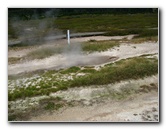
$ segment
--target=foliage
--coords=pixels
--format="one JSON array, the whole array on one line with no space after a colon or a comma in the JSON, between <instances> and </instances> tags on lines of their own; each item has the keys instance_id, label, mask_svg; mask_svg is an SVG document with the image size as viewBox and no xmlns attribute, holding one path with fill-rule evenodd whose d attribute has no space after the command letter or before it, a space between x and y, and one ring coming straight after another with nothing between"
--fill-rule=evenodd
<instances>
[{"instance_id":1,"label":"foliage","mask_svg":"<svg viewBox=\"0 0 166 129\"><path fill-rule=\"evenodd\" d=\"M119 46L119 42L117 41L87 41L89 42L82 43L82 47L83 51L93 52L96 51L104 51L116 46Z\"/></svg>"},{"instance_id":2,"label":"foliage","mask_svg":"<svg viewBox=\"0 0 166 129\"><path fill-rule=\"evenodd\" d=\"M81 70L81 72L86 73L95 73L97 71L94 69L88 68L84 68L86 69Z\"/></svg>"},{"instance_id":3,"label":"foliage","mask_svg":"<svg viewBox=\"0 0 166 129\"><path fill-rule=\"evenodd\" d=\"M158 73L158 60L154 58L138 57L134 57L136 58L130 58L125 60L121 60L115 63L112 63L105 66L98 71L92 70L94 69L87 68L83 70L80 70L80 68L75 66L65 70L59 71L59 75L58 73L56 78L56 76L53 75L58 72L56 71L49 71L41 75L42 80L34 85L35 86L30 86L26 88L18 88L13 91L13 92L9 93L8 97L9 101L15 100L19 98L31 97L33 96L44 95L48 95L53 92L56 92L60 90L65 90L71 87L89 86L94 85L101 85L118 82L119 81L129 79L135 79L142 78L148 76L153 75ZM89 73L83 76L77 77L76 77L72 80L65 80L67 81L61 80L57 80L57 77L61 75L65 74L65 76L69 74L70 73L77 73L78 71L87 73ZM38 89L37 86L41 86ZM44 77L46 78L44 80L43 76Z\"/></svg>"},{"instance_id":4,"label":"foliage","mask_svg":"<svg viewBox=\"0 0 166 129\"><path fill-rule=\"evenodd\" d=\"M55 104L52 102L48 102L47 106L44 108L47 110L51 110L55 109Z\"/></svg>"},{"instance_id":5,"label":"foliage","mask_svg":"<svg viewBox=\"0 0 166 129\"><path fill-rule=\"evenodd\" d=\"M38 19L42 19L48 17L53 17L68 16L72 16L86 14L128 14L145 13L152 13L157 12L157 8L9 8L8 11L9 12L8 15L10 19L13 18L17 17L19 19L23 20Z\"/></svg>"},{"instance_id":6,"label":"foliage","mask_svg":"<svg viewBox=\"0 0 166 129\"><path fill-rule=\"evenodd\" d=\"M61 75L62 74L75 73L79 71L81 69L78 67L75 66L71 67L67 69L60 71Z\"/></svg>"},{"instance_id":7,"label":"foliage","mask_svg":"<svg viewBox=\"0 0 166 129\"><path fill-rule=\"evenodd\" d=\"M135 14L129 15L131 14L116 15L105 14L101 15L82 15L75 17L63 17L57 18L54 22L59 29L64 30L71 29L71 33L72 31L79 32L83 32L102 31L106 31L111 33L111 31L122 34L125 33L125 34L128 33L128 34L132 32L144 30L144 29L158 27L158 15L156 14ZM128 32L125 32L126 31Z\"/></svg>"},{"instance_id":8,"label":"foliage","mask_svg":"<svg viewBox=\"0 0 166 129\"><path fill-rule=\"evenodd\" d=\"M23 58L30 59L41 59L51 56L55 54L57 54L61 53L61 48L57 47L43 47L45 48L40 48L29 53L28 54L26 57Z\"/></svg>"},{"instance_id":9,"label":"foliage","mask_svg":"<svg viewBox=\"0 0 166 129\"><path fill-rule=\"evenodd\" d=\"M118 36L133 34L138 34L137 38L140 37L148 37L157 36L158 34L158 29L142 29L134 28L131 28L127 29L114 29L110 31L103 35L108 36L116 36L120 35Z\"/></svg>"},{"instance_id":10,"label":"foliage","mask_svg":"<svg viewBox=\"0 0 166 129\"><path fill-rule=\"evenodd\" d=\"M158 73L158 61L155 59L148 59L139 57L131 59L123 60L117 62L113 65L108 65L99 71L94 74L92 74L78 78L74 79L71 83L70 85L71 87L80 86L96 85L100 85L112 83L117 82L122 80L131 79L129 78L135 79L143 77L152 75Z\"/></svg>"}]
</instances>

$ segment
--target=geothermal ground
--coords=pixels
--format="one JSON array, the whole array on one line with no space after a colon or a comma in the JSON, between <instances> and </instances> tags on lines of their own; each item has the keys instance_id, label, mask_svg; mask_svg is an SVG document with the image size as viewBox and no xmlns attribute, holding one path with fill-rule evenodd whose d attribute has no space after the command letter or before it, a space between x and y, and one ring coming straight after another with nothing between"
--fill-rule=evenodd
<instances>
[{"instance_id":1,"label":"geothermal ground","mask_svg":"<svg viewBox=\"0 0 166 129\"><path fill-rule=\"evenodd\" d=\"M65 39L61 39L42 45L22 47L10 47L8 54L9 63L8 68L8 72L9 78L8 82L9 102L9 121L57 121L66 122L75 121L80 122L85 121L90 122L90 121L113 122L147 122L151 121L155 122L159 121L159 109L158 86L158 72L150 74L145 70L148 73L137 77L127 74L121 79L117 79L120 75L116 77L114 81L109 81L97 84L93 82L88 77L92 77L99 74L98 72L104 76L108 75L105 69L109 67L112 68L122 69L130 66L127 65L127 61L131 61L131 65L134 63L135 73L139 73L137 66L142 60L146 62L141 68L143 68L145 64L153 63L158 60L158 51L159 43L155 41L147 41L135 42L133 39L134 35L128 35L124 36L95 36L75 38L71 39L71 46L68 46ZM100 51L84 51L82 44L100 44L114 41L114 46L108 48ZM80 83L82 78L86 76L90 83ZM46 57L40 55L40 51L49 55ZM133 63L136 61L134 60L140 60L140 62ZM73 82L77 80L80 82Z\"/></svg>"}]
</instances>

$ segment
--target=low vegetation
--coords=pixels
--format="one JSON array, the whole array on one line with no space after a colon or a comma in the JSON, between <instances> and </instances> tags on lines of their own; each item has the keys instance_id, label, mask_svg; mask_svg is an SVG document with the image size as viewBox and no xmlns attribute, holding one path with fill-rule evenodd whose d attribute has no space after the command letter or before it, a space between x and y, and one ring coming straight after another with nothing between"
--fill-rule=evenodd
<instances>
[{"instance_id":1,"label":"low vegetation","mask_svg":"<svg viewBox=\"0 0 166 129\"><path fill-rule=\"evenodd\" d=\"M90 40L90 41L83 43L82 46L83 51L92 52L99 51L100 52L101 51L105 51L116 46L119 46L119 42L117 41L94 41Z\"/></svg>"},{"instance_id":2,"label":"low vegetation","mask_svg":"<svg viewBox=\"0 0 166 129\"><path fill-rule=\"evenodd\" d=\"M138 36L136 37L148 37L157 36L158 34L158 29L143 29L133 28L135 29L131 28L126 28L128 29L114 29L110 31L103 35L108 36L120 36L132 34L137 34Z\"/></svg>"},{"instance_id":3,"label":"low vegetation","mask_svg":"<svg viewBox=\"0 0 166 129\"><path fill-rule=\"evenodd\" d=\"M57 33L66 33L66 30L69 29L71 30L71 33L82 32L97 32L101 31L108 32L106 35L112 36L115 35L137 34L138 34L142 37L143 36L151 36L156 35L157 30L153 29L158 27L158 14L156 13L150 13L146 14L120 14L116 15L110 14L104 14L100 15L96 14L89 14L83 15L85 14L73 16L65 16L54 18L34 19L33 20L17 21L17 25L13 26L15 27L13 28L9 26L10 31L9 34L9 38L11 37L16 38L14 31L18 33L17 37L19 37L19 34L26 29L25 24L30 28L37 28L33 30L33 33L26 33L27 40L23 41L25 42L30 40L31 41L27 43L23 43L24 45L29 44L34 45L38 43L36 42L41 42L41 39L45 36L47 36L51 34L55 34L55 29ZM41 27L41 23L43 23L43 27ZM35 36L35 41L29 39L34 39Z\"/></svg>"},{"instance_id":4,"label":"low vegetation","mask_svg":"<svg viewBox=\"0 0 166 129\"><path fill-rule=\"evenodd\" d=\"M132 78L135 79L151 75L156 74L158 71L158 63L157 59L151 59L139 58L140 57L136 58L124 60L119 61L114 64L107 65L107 66L103 68L98 72L94 73L96 74L91 74L87 76L84 76L80 78L78 78L72 81L70 86L72 87L79 86L97 85L101 85L106 84L113 83L118 81Z\"/></svg>"},{"instance_id":5,"label":"low vegetation","mask_svg":"<svg viewBox=\"0 0 166 129\"><path fill-rule=\"evenodd\" d=\"M46 106L45 107L46 110L58 110L63 107L63 104L57 103L59 104L55 104L54 102L48 102Z\"/></svg>"},{"instance_id":6,"label":"low vegetation","mask_svg":"<svg viewBox=\"0 0 166 129\"><path fill-rule=\"evenodd\" d=\"M109 95L111 98L119 100L124 99L133 94L138 92L136 88L131 86L127 87L124 87L120 88L120 90L119 91L115 90L111 90L109 94Z\"/></svg>"},{"instance_id":7,"label":"low vegetation","mask_svg":"<svg viewBox=\"0 0 166 129\"><path fill-rule=\"evenodd\" d=\"M8 58L8 63L11 64L19 63L20 62L22 58L20 57L12 57Z\"/></svg>"},{"instance_id":8,"label":"low vegetation","mask_svg":"<svg viewBox=\"0 0 166 129\"><path fill-rule=\"evenodd\" d=\"M88 69L83 70L80 72L86 72L90 73L84 76L77 77L73 75L72 78L73 79L69 78L71 72L77 72L81 69L77 67L72 67L64 71L63 70L58 72L56 71L49 71L41 75L39 79L35 79L31 80L31 82L27 87L23 85L22 84L21 88L16 88L14 91L10 92L8 97L9 101L15 100L19 98L23 98L28 97L40 95L48 95L53 92L56 92L60 90L65 90L71 87L89 86L94 85L101 85L118 82L119 81L129 79L135 79L142 78L148 76L153 75L158 73L158 60L153 58L135 57L137 58L132 58L124 60L118 61L119 62L109 64L102 68L98 71L96 71ZM36 81L39 80L41 81Z\"/></svg>"},{"instance_id":9,"label":"low vegetation","mask_svg":"<svg viewBox=\"0 0 166 129\"><path fill-rule=\"evenodd\" d=\"M82 70L79 72L86 73L93 73L98 72L94 69L90 68L86 68Z\"/></svg>"},{"instance_id":10,"label":"low vegetation","mask_svg":"<svg viewBox=\"0 0 166 129\"><path fill-rule=\"evenodd\" d=\"M104 31L110 31L115 30L126 29L131 28L133 31L137 29L137 28L144 29L149 28L153 28L158 26L158 15L156 14L135 14L129 15L131 14L114 15L104 14L102 15L81 15L66 17L61 17L55 20L54 24L55 23L59 29L63 30L67 30L69 28L73 28L71 29L77 32L81 32ZM127 33L129 33L128 31Z\"/></svg>"},{"instance_id":11,"label":"low vegetation","mask_svg":"<svg viewBox=\"0 0 166 129\"><path fill-rule=\"evenodd\" d=\"M81 69L78 67L74 66L67 69L63 70L60 71L61 75L62 74L75 73L79 71Z\"/></svg>"},{"instance_id":12,"label":"low vegetation","mask_svg":"<svg viewBox=\"0 0 166 129\"><path fill-rule=\"evenodd\" d=\"M49 57L55 54L61 54L66 53L66 55L69 51L69 53L73 51L73 48L69 46L70 47L63 46L59 47L55 46L49 46L47 47L39 48L28 53L28 54L23 57L10 57L8 60L9 64L13 64L18 63L21 59L22 61L26 60L41 59L43 59ZM86 52L104 51L110 48L117 46L119 46L119 42L117 41L102 41L90 40L90 41L82 43L81 46L83 51Z\"/></svg>"},{"instance_id":13,"label":"low vegetation","mask_svg":"<svg viewBox=\"0 0 166 129\"><path fill-rule=\"evenodd\" d=\"M75 66L65 69L57 70L44 70L20 74L18 75L10 75L8 82L8 101L14 101L20 99L24 99L28 97L41 96L46 95L47 99L39 101L39 107L31 107L35 109L28 109L25 111L16 112L9 106L9 121L21 120L28 119L29 115L29 110L34 113L38 112L59 110L60 109L67 106L73 106L74 102L73 101L69 103L60 97L52 98L50 94L59 91L74 87L87 87L99 85L105 85L118 82L123 80L143 78L147 76L158 74L158 60L155 58L147 58L147 56L152 56L147 54L142 56L125 59L112 63L106 65L97 70L92 66L79 67ZM19 36L24 32L24 39L21 44L17 44L9 47L9 50L21 50L33 47L39 47L38 45L44 43L44 37L46 36L66 33L66 29L70 29L71 33L84 32L106 32L103 36L120 36L132 34L137 34L132 40L122 39L121 41L135 43L141 43L147 41L151 41L158 42L158 13L136 13L131 14L129 13L125 14L121 13L115 15L111 14L90 14L88 13L80 15L69 15L65 16L61 15L55 18L51 17L43 17L41 14L39 19L34 18L30 19L28 15L24 15L24 20L14 21L9 21L8 39L14 41L20 38ZM60 54L65 51L72 51L71 47L65 48L63 45L59 47L55 46L39 48L29 53L23 57L12 57L8 58L8 64L14 64L24 60L43 59L49 57L55 54ZM100 96L106 98L111 97L118 100L123 99L134 93L144 92L146 93L152 90L158 91L158 85L154 83L150 83L152 84L139 86L139 89L135 89L133 85L129 87L123 87L118 90L111 90L107 93ZM91 38L89 41L81 44L82 50L89 53L99 51L105 51L116 46L119 46L121 40L101 41L97 41Z\"/></svg>"},{"instance_id":14,"label":"low vegetation","mask_svg":"<svg viewBox=\"0 0 166 129\"><path fill-rule=\"evenodd\" d=\"M29 55L25 55L27 56L23 58L34 59L41 59L51 56L55 54L57 54L61 53L61 48L52 46L50 47L48 47L40 48L29 53L27 54Z\"/></svg>"},{"instance_id":15,"label":"low vegetation","mask_svg":"<svg viewBox=\"0 0 166 129\"><path fill-rule=\"evenodd\" d=\"M137 37L130 40L129 42L134 43L141 43L149 41L153 42L157 42L158 40L158 36L152 36L150 37Z\"/></svg>"}]
</instances>

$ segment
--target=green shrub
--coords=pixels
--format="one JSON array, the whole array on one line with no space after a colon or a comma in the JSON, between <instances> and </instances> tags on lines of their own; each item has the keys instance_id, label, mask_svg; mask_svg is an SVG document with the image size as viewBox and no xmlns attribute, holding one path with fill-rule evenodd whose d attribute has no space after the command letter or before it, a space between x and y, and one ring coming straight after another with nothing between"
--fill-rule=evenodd
<instances>
[{"instance_id":1,"label":"green shrub","mask_svg":"<svg viewBox=\"0 0 166 129\"><path fill-rule=\"evenodd\" d=\"M62 74L75 73L79 71L81 69L78 67L75 66L71 67L65 70L60 71L61 75Z\"/></svg>"},{"instance_id":2,"label":"green shrub","mask_svg":"<svg viewBox=\"0 0 166 129\"><path fill-rule=\"evenodd\" d=\"M97 71L95 69L87 68L82 70L81 71L81 72L86 73L95 73Z\"/></svg>"},{"instance_id":3,"label":"green shrub","mask_svg":"<svg viewBox=\"0 0 166 129\"><path fill-rule=\"evenodd\" d=\"M71 83L70 85L71 87L80 86L96 85L100 85L112 83L119 81L128 79L132 78L133 79L137 79L143 77L152 75L158 73L158 64L157 60L153 59L149 59L137 57L138 58L133 58L125 60L120 61L114 64L116 66L108 65L97 72L89 75L74 79Z\"/></svg>"},{"instance_id":4,"label":"green shrub","mask_svg":"<svg viewBox=\"0 0 166 129\"><path fill-rule=\"evenodd\" d=\"M55 103L51 102L48 102L48 103L45 108L47 110L54 110L55 108Z\"/></svg>"},{"instance_id":5,"label":"green shrub","mask_svg":"<svg viewBox=\"0 0 166 129\"><path fill-rule=\"evenodd\" d=\"M31 86L27 88L20 88L16 90L12 93L9 93L8 97L9 101L15 100L19 98L32 97L32 96L43 95L48 95L52 92L56 92L60 90L66 90L70 87L90 86L91 85L101 85L118 82L119 81L129 79L135 79L142 78L148 76L153 75L158 73L158 60L154 58L135 57L135 58L124 59L117 62L113 64L109 64L102 68L98 71L96 71L92 69L86 69L82 70L81 71L79 67L72 67L68 69L64 72L65 74L68 73L80 71L89 72L89 74L80 77L73 80L63 81L57 81L56 84L56 88L51 87L49 83L43 81L40 89L38 89L34 86Z\"/></svg>"},{"instance_id":6,"label":"green shrub","mask_svg":"<svg viewBox=\"0 0 166 129\"><path fill-rule=\"evenodd\" d=\"M30 59L41 59L52 56L52 55L61 53L62 49L57 47L47 47L43 48L40 48L29 53L28 54L25 58Z\"/></svg>"},{"instance_id":7,"label":"green shrub","mask_svg":"<svg viewBox=\"0 0 166 129\"><path fill-rule=\"evenodd\" d=\"M119 46L119 43L116 41L98 41L94 42L86 42L82 44L82 47L83 51L93 52L96 51L104 51L116 46Z\"/></svg>"},{"instance_id":8,"label":"green shrub","mask_svg":"<svg viewBox=\"0 0 166 129\"><path fill-rule=\"evenodd\" d=\"M88 42L96 42L96 40L95 39L92 39L88 40Z\"/></svg>"}]
</instances>

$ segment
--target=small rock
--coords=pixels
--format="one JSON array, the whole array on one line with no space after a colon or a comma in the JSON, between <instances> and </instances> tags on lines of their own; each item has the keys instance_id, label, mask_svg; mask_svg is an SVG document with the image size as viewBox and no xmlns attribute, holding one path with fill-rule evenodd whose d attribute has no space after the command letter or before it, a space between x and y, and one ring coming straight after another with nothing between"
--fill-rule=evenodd
<instances>
[{"instance_id":1,"label":"small rock","mask_svg":"<svg viewBox=\"0 0 166 129\"><path fill-rule=\"evenodd\" d=\"M29 103L30 106L33 106L35 104L33 103Z\"/></svg>"},{"instance_id":2,"label":"small rock","mask_svg":"<svg viewBox=\"0 0 166 129\"><path fill-rule=\"evenodd\" d=\"M41 88L39 87L41 86L36 86L37 89Z\"/></svg>"},{"instance_id":3,"label":"small rock","mask_svg":"<svg viewBox=\"0 0 166 129\"><path fill-rule=\"evenodd\" d=\"M149 115L146 116L149 118L151 118L151 116Z\"/></svg>"},{"instance_id":4,"label":"small rock","mask_svg":"<svg viewBox=\"0 0 166 129\"><path fill-rule=\"evenodd\" d=\"M84 76L86 74L84 73L78 73L77 76Z\"/></svg>"},{"instance_id":5,"label":"small rock","mask_svg":"<svg viewBox=\"0 0 166 129\"><path fill-rule=\"evenodd\" d=\"M157 111L157 110L154 106L152 109L153 112Z\"/></svg>"}]
</instances>

